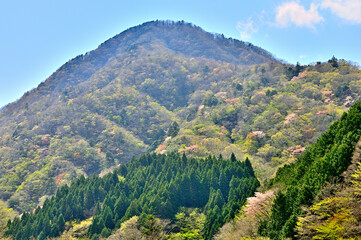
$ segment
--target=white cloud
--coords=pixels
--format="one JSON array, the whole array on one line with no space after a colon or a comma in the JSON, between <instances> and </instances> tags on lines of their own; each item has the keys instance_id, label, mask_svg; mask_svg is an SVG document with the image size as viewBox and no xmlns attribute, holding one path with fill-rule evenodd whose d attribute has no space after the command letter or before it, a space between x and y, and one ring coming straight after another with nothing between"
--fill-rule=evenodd
<instances>
[{"instance_id":1,"label":"white cloud","mask_svg":"<svg viewBox=\"0 0 361 240\"><path fill-rule=\"evenodd\" d=\"M311 28L314 28L314 24L324 21L323 17L319 15L318 10L318 6L316 6L313 2L310 6L310 8L311 9L307 10L301 5L296 2L287 2L277 8L276 21L279 26L285 27L292 23L298 26L303 26Z\"/></svg>"},{"instance_id":2,"label":"white cloud","mask_svg":"<svg viewBox=\"0 0 361 240\"><path fill-rule=\"evenodd\" d=\"M246 40L251 38L253 34L257 33L258 31L258 30L255 25L252 19L253 18L249 18L246 22L238 22L236 27L240 34L241 39L245 39Z\"/></svg>"},{"instance_id":3,"label":"white cloud","mask_svg":"<svg viewBox=\"0 0 361 240\"><path fill-rule=\"evenodd\" d=\"M324 0L321 5L323 8L327 8L331 9L331 11L339 17L343 19L347 20L353 23L361 24L361 0Z\"/></svg>"}]
</instances>

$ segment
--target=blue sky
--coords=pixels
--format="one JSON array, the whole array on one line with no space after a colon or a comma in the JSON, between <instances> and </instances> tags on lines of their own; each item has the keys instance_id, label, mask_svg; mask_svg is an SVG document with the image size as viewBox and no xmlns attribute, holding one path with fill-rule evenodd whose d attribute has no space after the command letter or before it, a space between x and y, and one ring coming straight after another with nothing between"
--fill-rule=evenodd
<instances>
[{"instance_id":1,"label":"blue sky","mask_svg":"<svg viewBox=\"0 0 361 240\"><path fill-rule=\"evenodd\" d=\"M319 61L326 61L334 55L338 58L349 60L361 64L361 0L330 0L280 1L258 0L251 1L235 0L181 0L134 0L130 1L116 0L35 0L31 1L23 0L3 0L0 4L0 107L21 97L23 93L35 87L68 60L78 55L94 49L104 41L130 27L152 20L184 20L195 24L210 32L222 33L226 36L250 42L271 52L278 58L294 64L298 61L303 64Z\"/></svg>"}]
</instances>

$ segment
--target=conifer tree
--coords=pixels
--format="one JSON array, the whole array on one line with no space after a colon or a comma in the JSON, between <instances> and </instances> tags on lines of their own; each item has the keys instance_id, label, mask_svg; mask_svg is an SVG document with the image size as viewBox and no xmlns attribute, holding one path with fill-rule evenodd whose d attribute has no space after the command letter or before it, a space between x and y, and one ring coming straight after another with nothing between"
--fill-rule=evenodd
<instances>
[{"instance_id":1,"label":"conifer tree","mask_svg":"<svg viewBox=\"0 0 361 240\"><path fill-rule=\"evenodd\" d=\"M233 162L237 161L237 160L234 153L232 152L230 160Z\"/></svg>"},{"instance_id":2,"label":"conifer tree","mask_svg":"<svg viewBox=\"0 0 361 240\"><path fill-rule=\"evenodd\" d=\"M114 221L113 220L113 215L111 209L107 206L105 206L105 208L101 215L102 218L105 226L106 228L113 229L115 225Z\"/></svg>"},{"instance_id":3,"label":"conifer tree","mask_svg":"<svg viewBox=\"0 0 361 240\"><path fill-rule=\"evenodd\" d=\"M65 220L62 214L60 214L58 218L58 226L59 232L62 232L64 230L65 224Z\"/></svg>"},{"instance_id":4,"label":"conifer tree","mask_svg":"<svg viewBox=\"0 0 361 240\"><path fill-rule=\"evenodd\" d=\"M94 209L94 214L92 215L97 216L101 213L101 210L99 202L97 202Z\"/></svg>"}]
</instances>

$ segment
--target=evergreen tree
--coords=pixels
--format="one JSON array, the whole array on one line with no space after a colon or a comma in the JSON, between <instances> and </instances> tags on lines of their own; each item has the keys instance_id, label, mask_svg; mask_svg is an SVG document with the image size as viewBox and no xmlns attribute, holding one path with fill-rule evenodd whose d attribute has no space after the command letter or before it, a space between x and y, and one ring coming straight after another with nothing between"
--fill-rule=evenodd
<instances>
[{"instance_id":1,"label":"evergreen tree","mask_svg":"<svg viewBox=\"0 0 361 240\"><path fill-rule=\"evenodd\" d=\"M222 225L222 215L220 210L218 206L216 205L213 209L209 211L206 217L206 219L204 229L204 238L207 239L211 239L212 237L218 230Z\"/></svg>"},{"instance_id":2,"label":"evergreen tree","mask_svg":"<svg viewBox=\"0 0 361 240\"><path fill-rule=\"evenodd\" d=\"M59 232L62 232L64 230L65 224L65 220L62 214L60 214L58 218L58 226Z\"/></svg>"},{"instance_id":3,"label":"evergreen tree","mask_svg":"<svg viewBox=\"0 0 361 240\"><path fill-rule=\"evenodd\" d=\"M86 192L85 190L84 201L84 205L85 209L89 209L93 206L94 202L94 196L92 191L90 187L87 187Z\"/></svg>"},{"instance_id":4,"label":"evergreen tree","mask_svg":"<svg viewBox=\"0 0 361 240\"><path fill-rule=\"evenodd\" d=\"M106 228L113 229L115 226L115 224L113 220L113 215L111 209L107 206L105 206L105 208L101 215L102 218L105 226Z\"/></svg>"},{"instance_id":5,"label":"evergreen tree","mask_svg":"<svg viewBox=\"0 0 361 240\"><path fill-rule=\"evenodd\" d=\"M92 235L96 234L100 234L102 230L104 227L104 223L102 219L103 218L97 217L96 216L93 220L93 221L90 227L89 228L89 233Z\"/></svg>"},{"instance_id":6,"label":"evergreen tree","mask_svg":"<svg viewBox=\"0 0 361 240\"><path fill-rule=\"evenodd\" d=\"M103 230L102 230L100 235L105 238L109 237L111 234L111 232L109 228L103 228Z\"/></svg>"},{"instance_id":7,"label":"evergreen tree","mask_svg":"<svg viewBox=\"0 0 361 240\"><path fill-rule=\"evenodd\" d=\"M230 160L233 162L237 161L237 160L234 153L232 152Z\"/></svg>"}]
</instances>

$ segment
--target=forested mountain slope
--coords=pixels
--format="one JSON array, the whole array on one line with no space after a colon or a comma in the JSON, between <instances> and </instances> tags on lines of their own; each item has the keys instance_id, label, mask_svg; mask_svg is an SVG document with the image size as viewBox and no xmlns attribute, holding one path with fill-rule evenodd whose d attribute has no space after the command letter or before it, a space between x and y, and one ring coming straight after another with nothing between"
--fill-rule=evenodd
<instances>
[{"instance_id":1,"label":"forested mountain slope","mask_svg":"<svg viewBox=\"0 0 361 240\"><path fill-rule=\"evenodd\" d=\"M296 162L279 169L276 176L272 181L271 186L278 184L285 184L285 193L280 192L276 198L272 210L271 219L262 225L260 232L274 239L290 237L295 235L294 229L295 229L297 218L302 212L301 205L310 205L317 194L325 183L335 177L339 176L342 172L346 171L351 162L352 155L355 149L355 145L360 138L361 134L361 102L358 103L351 107L348 113L344 113L341 119L332 124L329 130L325 132L309 150Z\"/></svg>"},{"instance_id":2,"label":"forested mountain slope","mask_svg":"<svg viewBox=\"0 0 361 240\"><path fill-rule=\"evenodd\" d=\"M58 187L70 183L76 176L97 174L148 151L154 151L160 154L178 153L193 157L206 157L210 155L229 157L233 151L239 160L248 156L262 181L272 175L277 168L287 162L291 162L300 155L327 129L331 122L337 119L360 97L361 85L360 70L348 62L334 58L327 62L305 66L284 64L272 57L268 52L251 44L226 38L222 35L208 33L197 27L184 22L154 21L127 30L102 44L95 50L75 58L66 63L44 82L17 101L6 106L0 113L0 196L10 207L20 211L30 211L47 197L53 195Z\"/></svg>"},{"instance_id":3,"label":"forested mountain slope","mask_svg":"<svg viewBox=\"0 0 361 240\"><path fill-rule=\"evenodd\" d=\"M307 152L294 163L286 165L278 170L276 176L270 181L267 192L258 194L254 197L249 199L245 211L237 219L235 225L238 231L230 230L228 226L223 227L217 239L233 239L230 235L239 237L249 235L254 237L259 235L275 239L357 239L361 233L361 217L359 212L360 202L361 168L360 147L361 125L361 101L350 107L349 113L344 113L340 119L334 122L326 132L311 146ZM243 230L239 227L244 223ZM251 224L247 225L247 218Z\"/></svg>"},{"instance_id":4,"label":"forested mountain slope","mask_svg":"<svg viewBox=\"0 0 361 240\"><path fill-rule=\"evenodd\" d=\"M66 185L59 189L55 197L46 200L42 208L38 207L34 213L24 213L20 219L16 218L7 224L7 235L13 235L15 239L23 240L33 238L42 240L48 237L56 237L62 233L66 227L66 222L74 220L82 220L93 216L92 222L86 235L87 238L96 239L100 236L107 237L114 228L119 228L120 224L137 215L142 219L155 219L150 214L166 219L176 220L176 213L185 214L181 209L199 209L205 217L198 230L196 239L211 239L220 226L234 217L235 212L243 205L247 197L251 196L259 186L259 182L256 178L249 160L237 161L233 154L230 160L219 159L210 157L206 159L187 159L185 155L166 155L147 154L124 165L123 164L113 172L101 178L97 176L85 179L83 176L72 183L70 187ZM153 234L164 234L156 230L152 227L142 233L150 238L145 239L166 239L165 236L151 237ZM184 231L173 227L169 232L175 233ZM147 221L143 225L147 227Z\"/></svg>"}]
</instances>

